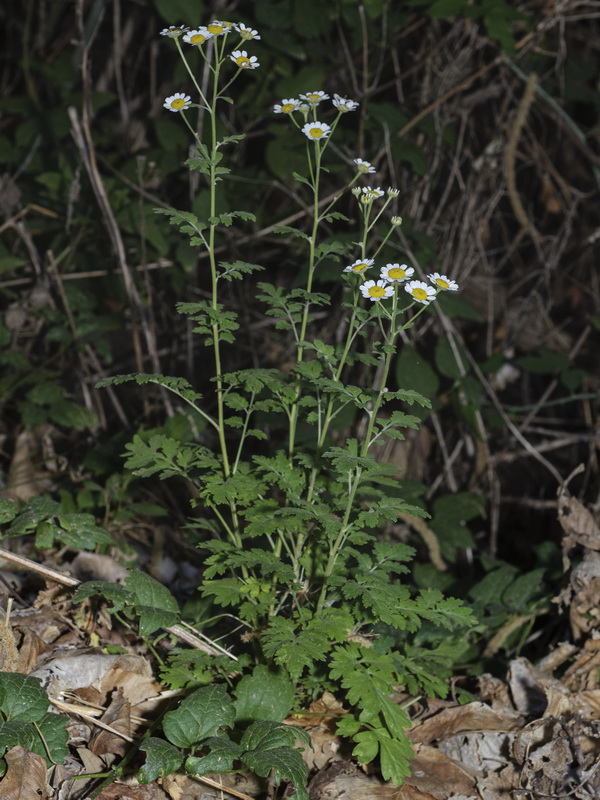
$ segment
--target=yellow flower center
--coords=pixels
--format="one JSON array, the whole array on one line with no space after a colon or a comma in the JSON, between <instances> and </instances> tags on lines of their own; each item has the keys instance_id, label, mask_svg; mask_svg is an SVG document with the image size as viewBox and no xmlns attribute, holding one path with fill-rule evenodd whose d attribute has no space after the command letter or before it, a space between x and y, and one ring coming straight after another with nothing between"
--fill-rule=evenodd
<instances>
[{"instance_id":1,"label":"yellow flower center","mask_svg":"<svg viewBox=\"0 0 600 800\"><path fill-rule=\"evenodd\" d=\"M385 288L383 287L378 286L374 286L369 288L369 293L371 297L374 297L379 298L384 296L385 294Z\"/></svg>"},{"instance_id":2,"label":"yellow flower center","mask_svg":"<svg viewBox=\"0 0 600 800\"><path fill-rule=\"evenodd\" d=\"M320 95L316 94L308 94L306 95L307 99L314 101L320 99Z\"/></svg>"},{"instance_id":3,"label":"yellow flower center","mask_svg":"<svg viewBox=\"0 0 600 800\"><path fill-rule=\"evenodd\" d=\"M236 60L237 65L242 68L246 68L250 66L250 58L242 56L239 56Z\"/></svg>"},{"instance_id":4,"label":"yellow flower center","mask_svg":"<svg viewBox=\"0 0 600 800\"><path fill-rule=\"evenodd\" d=\"M222 25L211 24L206 27L207 28L209 32L215 35L218 35L226 30L225 29Z\"/></svg>"},{"instance_id":5,"label":"yellow flower center","mask_svg":"<svg viewBox=\"0 0 600 800\"><path fill-rule=\"evenodd\" d=\"M398 280L402 280L406 274L405 270L401 268L393 268L388 271L387 277Z\"/></svg>"},{"instance_id":6,"label":"yellow flower center","mask_svg":"<svg viewBox=\"0 0 600 800\"><path fill-rule=\"evenodd\" d=\"M281 106L282 111L285 113L289 113L293 111L295 107L295 104L290 103L286 103Z\"/></svg>"},{"instance_id":7,"label":"yellow flower center","mask_svg":"<svg viewBox=\"0 0 600 800\"><path fill-rule=\"evenodd\" d=\"M198 45L204 43L205 40L206 42L206 38L204 35L200 34L196 34L190 38L190 43L194 45Z\"/></svg>"},{"instance_id":8,"label":"yellow flower center","mask_svg":"<svg viewBox=\"0 0 600 800\"><path fill-rule=\"evenodd\" d=\"M357 271L358 272L362 271L367 268L367 264L365 263L361 263L357 264L352 267L353 271Z\"/></svg>"},{"instance_id":9,"label":"yellow flower center","mask_svg":"<svg viewBox=\"0 0 600 800\"><path fill-rule=\"evenodd\" d=\"M186 105L186 103L185 99L181 98L177 98L171 102L171 107L178 110L182 108Z\"/></svg>"},{"instance_id":10,"label":"yellow flower center","mask_svg":"<svg viewBox=\"0 0 600 800\"><path fill-rule=\"evenodd\" d=\"M311 128L309 131L311 137L317 139L322 137L323 136L323 132L324 131L319 128Z\"/></svg>"},{"instance_id":11,"label":"yellow flower center","mask_svg":"<svg viewBox=\"0 0 600 800\"><path fill-rule=\"evenodd\" d=\"M443 289L448 289L449 287L449 283L441 278L437 278L435 281L437 285L441 287Z\"/></svg>"},{"instance_id":12,"label":"yellow flower center","mask_svg":"<svg viewBox=\"0 0 600 800\"><path fill-rule=\"evenodd\" d=\"M426 291L424 289L416 287L412 291L413 296L418 300L421 301L427 300L428 296Z\"/></svg>"}]
</instances>

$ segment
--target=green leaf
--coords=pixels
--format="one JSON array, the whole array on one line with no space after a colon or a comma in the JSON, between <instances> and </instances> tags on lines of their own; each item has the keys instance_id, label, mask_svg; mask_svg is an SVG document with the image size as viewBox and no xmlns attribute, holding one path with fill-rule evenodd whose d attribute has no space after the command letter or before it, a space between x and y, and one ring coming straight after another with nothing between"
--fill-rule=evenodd
<instances>
[{"instance_id":1,"label":"green leaf","mask_svg":"<svg viewBox=\"0 0 600 800\"><path fill-rule=\"evenodd\" d=\"M112 545L114 541L110 533L96 524L96 520L92 515L83 513L75 513L71 514L61 514L58 518L58 523L55 527L54 537L60 540L62 545L91 551L100 545Z\"/></svg>"},{"instance_id":2,"label":"green leaf","mask_svg":"<svg viewBox=\"0 0 600 800\"><path fill-rule=\"evenodd\" d=\"M69 737L69 733L66 727L67 719L64 717L53 713L47 712L41 720L37 721L36 739L31 749L36 753L45 758L49 768L54 764L62 764L69 753L68 743Z\"/></svg>"},{"instance_id":3,"label":"green leaf","mask_svg":"<svg viewBox=\"0 0 600 800\"><path fill-rule=\"evenodd\" d=\"M308 776L308 769L299 751L288 748L281 748L265 752L254 751L243 754L242 761L254 772L262 777L268 777L273 770L273 776L276 784L283 780L289 780L294 786L296 793L292 796L302 800L308 800L307 780Z\"/></svg>"},{"instance_id":4,"label":"green leaf","mask_svg":"<svg viewBox=\"0 0 600 800\"><path fill-rule=\"evenodd\" d=\"M278 225L273 229L273 233L278 234L291 234L295 237L304 239L308 241L310 237L303 231L297 228L291 226L285 225Z\"/></svg>"},{"instance_id":5,"label":"green leaf","mask_svg":"<svg viewBox=\"0 0 600 800\"><path fill-rule=\"evenodd\" d=\"M49 703L48 696L42 687L39 679L29 677L16 673L5 673L0 673L0 710L7 720L23 722L38 722L44 717L48 709Z\"/></svg>"},{"instance_id":6,"label":"green leaf","mask_svg":"<svg viewBox=\"0 0 600 800\"><path fill-rule=\"evenodd\" d=\"M384 729L376 729L375 734L378 739L380 750L380 765L382 776L385 780L389 780L398 785L402 784L405 778L411 774L409 762L413 755L412 745L408 738L396 739L391 738Z\"/></svg>"},{"instance_id":7,"label":"green leaf","mask_svg":"<svg viewBox=\"0 0 600 800\"><path fill-rule=\"evenodd\" d=\"M263 632L262 641L264 653L278 664L285 667L293 678L298 678L306 668L311 666L314 662L326 660L331 649L332 643L344 641L354 624L352 616L346 610L332 608L324 610L318 617L309 616L304 624L280 617L272 618L269 626Z\"/></svg>"},{"instance_id":8,"label":"green leaf","mask_svg":"<svg viewBox=\"0 0 600 800\"><path fill-rule=\"evenodd\" d=\"M37 733L34 726L30 723L13 721L0 721L0 758L8 750L15 746L21 746L28 750L32 750L35 744Z\"/></svg>"},{"instance_id":9,"label":"green leaf","mask_svg":"<svg viewBox=\"0 0 600 800\"><path fill-rule=\"evenodd\" d=\"M6 524L12 521L16 516L18 512L17 504L10 500L0 498L0 524Z\"/></svg>"},{"instance_id":10,"label":"green leaf","mask_svg":"<svg viewBox=\"0 0 600 800\"><path fill-rule=\"evenodd\" d=\"M134 598L133 606L139 617L139 631L141 636L147 636L162 627L168 627L176 623L179 618L179 609L177 601L165 586L143 572L132 570L125 581L125 589L131 592Z\"/></svg>"},{"instance_id":11,"label":"green leaf","mask_svg":"<svg viewBox=\"0 0 600 800\"><path fill-rule=\"evenodd\" d=\"M6 533L8 536L20 535L31 532L39 523L55 516L60 512L60 505L55 501L48 498L36 497L29 500L28 504L25 510L15 518L12 524Z\"/></svg>"},{"instance_id":12,"label":"green leaf","mask_svg":"<svg viewBox=\"0 0 600 800\"><path fill-rule=\"evenodd\" d=\"M139 772L139 779L141 783L150 783L160 777L165 777L170 775L179 771L183 760L183 755L177 748L161 739L151 737L143 742L140 747L141 751L146 753L146 761Z\"/></svg>"},{"instance_id":13,"label":"green leaf","mask_svg":"<svg viewBox=\"0 0 600 800\"><path fill-rule=\"evenodd\" d=\"M276 670L260 664L254 668L252 675L245 676L238 683L235 690L235 696L236 722L246 723L258 720L267 720L282 721L290 712L294 697L294 687L289 678L283 670Z\"/></svg>"},{"instance_id":14,"label":"green leaf","mask_svg":"<svg viewBox=\"0 0 600 800\"><path fill-rule=\"evenodd\" d=\"M251 724L245 731L240 742L240 746L247 751L266 751L286 747L292 747L298 739L306 745L310 745L311 741L310 737L306 731L299 727L286 725L270 720L259 720Z\"/></svg>"},{"instance_id":15,"label":"green leaf","mask_svg":"<svg viewBox=\"0 0 600 800\"><path fill-rule=\"evenodd\" d=\"M202 775L210 772L219 773L229 771L233 769L234 761L240 758L242 751L241 747L236 743L228 739L217 737L211 737L202 744L209 749L209 753L202 757L191 756L186 759L185 766L187 773Z\"/></svg>"},{"instance_id":16,"label":"green leaf","mask_svg":"<svg viewBox=\"0 0 600 800\"><path fill-rule=\"evenodd\" d=\"M213 685L198 689L183 700L178 709L166 713L164 718L163 727L164 732L170 742L179 747L186 748L191 747L210 737L216 736L220 728L233 726L235 718L235 709L231 699L222 685Z\"/></svg>"},{"instance_id":17,"label":"green leaf","mask_svg":"<svg viewBox=\"0 0 600 800\"><path fill-rule=\"evenodd\" d=\"M264 270L264 267L259 265L243 261L238 260L231 263L223 262L219 262L220 271L217 277L230 281L234 279L240 279L247 275L255 272Z\"/></svg>"},{"instance_id":18,"label":"green leaf","mask_svg":"<svg viewBox=\"0 0 600 800\"><path fill-rule=\"evenodd\" d=\"M132 602L133 595L122 586L111 582L95 581L91 581L85 583L78 587L73 597L72 602L77 604L94 595L101 595L114 604L115 610L122 610Z\"/></svg>"}]
</instances>

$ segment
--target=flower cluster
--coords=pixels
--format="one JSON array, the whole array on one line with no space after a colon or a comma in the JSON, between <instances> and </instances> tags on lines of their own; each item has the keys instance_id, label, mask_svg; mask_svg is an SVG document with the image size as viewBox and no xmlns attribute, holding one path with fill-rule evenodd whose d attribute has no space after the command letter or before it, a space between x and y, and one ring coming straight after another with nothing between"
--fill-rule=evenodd
<instances>
[{"instance_id":1,"label":"flower cluster","mask_svg":"<svg viewBox=\"0 0 600 800\"><path fill-rule=\"evenodd\" d=\"M394 284L404 284L404 290L417 302L427 306L435 298L440 291L458 291L458 283L436 272L427 276L434 286L418 280L407 280L414 275L414 268L405 264L389 263L380 269L380 275L378 280L367 280L359 287L362 295L373 302L392 297L394 293ZM344 268L344 272L361 273L374 265L374 259L360 259Z\"/></svg>"},{"instance_id":2,"label":"flower cluster","mask_svg":"<svg viewBox=\"0 0 600 800\"><path fill-rule=\"evenodd\" d=\"M176 26L172 25L160 31L160 35L174 39L182 38L186 44L201 49L210 39L221 36L225 37L232 32L237 32L240 36L238 45L255 40L260 40L261 37L257 31L240 22L236 23L224 20L213 20L210 24L192 29L186 26ZM254 70L260 66L256 56L250 56L246 50L236 49L230 53L229 58L240 70ZM178 93L166 98L163 105L169 110L175 112L184 111L191 107L191 98L183 93Z\"/></svg>"},{"instance_id":3,"label":"flower cluster","mask_svg":"<svg viewBox=\"0 0 600 800\"><path fill-rule=\"evenodd\" d=\"M316 118L316 107L323 101L330 99L330 95L320 89L302 94L297 98L285 98L273 106L274 113L292 115L298 111L304 114L305 121L311 109ZM312 122L307 122L300 128L307 138L313 141L327 138L335 126L331 126L314 118ZM338 112L338 119L341 114L356 110L359 104L353 100L334 94L332 104ZM375 172L369 163L358 159L355 161L359 172Z\"/></svg>"}]
</instances>

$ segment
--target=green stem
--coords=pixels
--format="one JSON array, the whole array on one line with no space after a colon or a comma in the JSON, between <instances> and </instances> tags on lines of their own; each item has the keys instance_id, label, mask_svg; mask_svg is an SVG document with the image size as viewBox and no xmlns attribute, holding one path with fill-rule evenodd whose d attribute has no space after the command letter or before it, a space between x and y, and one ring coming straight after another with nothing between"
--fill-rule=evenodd
<instances>
[{"instance_id":1,"label":"green stem","mask_svg":"<svg viewBox=\"0 0 600 800\"><path fill-rule=\"evenodd\" d=\"M321 145L315 141L315 163L313 171L312 162L309 156L309 165L311 169L313 180L313 222L311 235L309 243L309 256L308 275L306 287L307 293L311 292L315 266L315 248L320 218L319 213L319 190L321 155ZM292 459L294 452L299 409L299 403L301 390L298 386L290 417L289 450L289 458ZM301 363L304 355L304 345L309 319L310 304L307 299L304 307L299 337L299 342L297 352L297 364Z\"/></svg>"}]
</instances>

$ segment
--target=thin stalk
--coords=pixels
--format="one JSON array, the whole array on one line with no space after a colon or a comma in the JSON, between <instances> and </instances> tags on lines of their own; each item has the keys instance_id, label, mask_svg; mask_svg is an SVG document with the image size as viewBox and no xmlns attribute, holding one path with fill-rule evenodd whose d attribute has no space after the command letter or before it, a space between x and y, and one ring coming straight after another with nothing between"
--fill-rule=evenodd
<instances>
[{"instance_id":1,"label":"thin stalk","mask_svg":"<svg viewBox=\"0 0 600 800\"><path fill-rule=\"evenodd\" d=\"M315 142L315 164L313 174L313 222L311 235L309 243L309 265L306 291L311 293L315 267L315 247L320 219L319 212L319 188L320 178L321 148L319 142ZM301 390L299 386L290 416L289 451L289 458L292 459L294 452L299 409L298 402ZM304 343L309 319L310 304L307 299L303 312L297 352L297 362L302 363L304 352ZM312 161L309 157L309 163L312 172Z\"/></svg>"}]
</instances>

